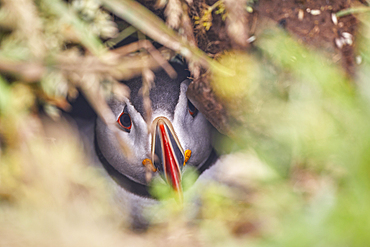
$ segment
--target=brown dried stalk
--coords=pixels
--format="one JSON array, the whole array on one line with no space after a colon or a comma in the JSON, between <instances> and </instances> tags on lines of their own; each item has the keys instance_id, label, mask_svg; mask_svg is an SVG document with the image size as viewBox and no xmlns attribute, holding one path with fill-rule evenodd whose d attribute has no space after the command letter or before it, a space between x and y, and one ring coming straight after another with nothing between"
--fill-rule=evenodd
<instances>
[{"instance_id":1,"label":"brown dried stalk","mask_svg":"<svg viewBox=\"0 0 370 247\"><path fill-rule=\"evenodd\" d=\"M205 74L197 79L195 79L189 86L187 92L187 96L204 115L219 132L227 135L231 133L230 131L231 129L229 125L229 121L224 107L217 99L214 93L211 88L209 81L210 81L207 74Z\"/></svg>"},{"instance_id":2,"label":"brown dried stalk","mask_svg":"<svg viewBox=\"0 0 370 247\"><path fill-rule=\"evenodd\" d=\"M140 41L132 43L128 45L113 50L114 52L123 56L143 48L144 49L150 53L151 55L157 62L166 72L171 78L175 78L177 75L176 71L172 68L172 66L168 63L166 59L164 59L160 52L154 47L150 41L146 40L140 40Z\"/></svg>"},{"instance_id":3,"label":"brown dried stalk","mask_svg":"<svg viewBox=\"0 0 370 247\"><path fill-rule=\"evenodd\" d=\"M166 0L157 0L155 5L153 6L156 8L161 9L165 7L168 1Z\"/></svg>"},{"instance_id":4,"label":"brown dried stalk","mask_svg":"<svg viewBox=\"0 0 370 247\"><path fill-rule=\"evenodd\" d=\"M227 29L229 35L234 42L234 48L242 48L240 49L246 48L249 44L247 41L248 37L247 12L245 8L247 0L224 0L225 7L228 13L226 21Z\"/></svg>"},{"instance_id":5,"label":"brown dried stalk","mask_svg":"<svg viewBox=\"0 0 370 247\"><path fill-rule=\"evenodd\" d=\"M183 13L181 21L182 21L182 26L184 30L184 35L189 42L191 46L197 47L197 43L195 39L194 34L193 26L188 14L188 7L186 3L182 3ZM195 79L200 77L200 68L201 67L199 63L195 61L189 61L189 69Z\"/></svg>"},{"instance_id":6,"label":"brown dried stalk","mask_svg":"<svg viewBox=\"0 0 370 247\"><path fill-rule=\"evenodd\" d=\"M102 119L109 129L115 136L122 150L126 156L131 157L132 151L130 147L124 142L120 136L120 132L121 132L117 126L115 117L112 111L108 105L101 91L99 81L100 77L96 74L78 74L80 75L75 74L75 78L80 80L74 80L75 85L80 88L82 92L100 118Z\"/></svg>"},{"instance_id":7,"label":"brown dried stalk","mask_svg":"<svg viewBox=\"0 0 370 247\"><path fill-rule=\"evenodd\" d=\"M152 111L152 107L150 98L149 93L150 95L150 91L154 84L155 75L154 74L150 69L146 68L142 70L142 80L143 82L141 90L140 88L140 92L142 95L143 99L143 103L146 115L148 130L150 130L151 122Z\"/></svg>"},{"instance_id":8,"label":"brown dried stalk","mask_svg":"<svg viewBox=\"0 0 370 247\"><path fill-rule=\"evenodd\" d=\"M168 0L167 6L166 7L165 12L166 18L167 16L166 22L168 26L174 29L177 29L180 25L180 19L182 15L182 9L180 0Z\"/></svg>"},{"instance_id":9,"label":"brown dried stalk","mask_svg":"<svg viewBox=\"0 0 370 247\"><path fill-rule=\"evenodd\" d=\"M185 0L190 7L193 3L193 0Z\"/></svg>"},{"instance_id":10,"label":"brown dried stalk","mask_svg":"<svg viewBox=\"0 0 370 247\"><path fill-rule=\"evenodd\" d=\"M98 73L109 74L117 80L129 79L135 76L140 75L143 69L146 68L156 69L161 66L168 73L170 77L176 77L176 73L166 60L174 56L174 52L166 48L156 49L151 45L149 41L141 41L111 51L100 57L98 57L91 55L82 56L74 55L71 56L68 52L58 55L54 66L66 73L74 72L89 73ZM147 49L151 55L140 53L130 54L130 56L124 56L143 47Z\"/></svg>"},{"instance_id":11,"label":"brown dried stalk","mask_svg":"<svg viewBox=\"0 0 370 247\"><path fill-rule=\"evenodd\" d=\"M175 77L176 73L167 61L176 54L171 49L163 48L158 50L146 44L140 47L148 47L152 56L135 54L129 57L127 56L121 57L120 55L121 51L113 50L110 52L99 58L93 55L79 56L71 56L66 53L62 53L56 56L55 61L48 65L47 65L37 62L17 62L0 58L0 72L7 73L12 75L25 82L35 82L40 81L46 71L47 66L51 66L60 69L63 73L68 74L74 72L111 74L116 80L128 79L141 74L143 67L143 59L145 60L146 68L156 69L161 66L164 68L171 77Z\"/></svg>"},{"instance_id":12,"label":"brown dried stalk","mask_svg":"<svg viewBox=\"0 0 370 247\"><path fill-rule=\"evenodd\" d=\"M42 33L42 23L33 0L2 0L3 5L2 8L6 9L11 17L15 22L16 29L18 34L26 41L29 47L31 52L36 59L41 60L45 57L45 46Z\"/></svg>"},{"instance_id":13,"label":"brown dried stalk","mask_svg":"<svg viewBox=\"0 0 370 247\"><path fill-rule=\"evenodd\" d=\"M226 74L233 74L233 71L222 66L215 61L211 59L199 49L196 49L185 42L174 31L170 29L163 23L161 19L135 1L131 0L120 1L116 0L101 0L104 7L127 21L146 35L169 48L179 53L189 61L191 60L195 60L201 64L205 68L210 68L217 69Z\"/></svg>"},{"instance_id":14,"label":"brown dried stalk","mask_svg":"<svg viewBox=\"0 0 370 247\"><path fill-rule=\"evenodd\" d=\"M0 71L6 73L12 74L12 75L17 77L21 80L25 82L34 82L39 81L42 77L46 70L45 66L40 63L32 62L16 62L3 59L0 59Z\"/></svg>"}]
</instances>

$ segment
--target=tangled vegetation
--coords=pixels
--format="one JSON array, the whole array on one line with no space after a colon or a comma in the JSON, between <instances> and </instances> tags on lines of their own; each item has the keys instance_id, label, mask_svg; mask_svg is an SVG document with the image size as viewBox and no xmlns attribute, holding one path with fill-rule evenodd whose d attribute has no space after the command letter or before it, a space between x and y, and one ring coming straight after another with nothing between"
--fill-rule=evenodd
<instances>
[{"instance_id":1,"label":"tangled vegetation","mask_svg":"<svg viewBox=\"0 0 370 247\"><path fill-rule=\"evenodd\" d=\"M162 10L166 23L143 6L132 0L1 0L0 11L0 246L163 246L365 246L369 243L370 219L370 134L370 73L370 25L369 6L342 11L337 17L355 12L361 26L355 39L359 63L354 76L348 76L341 67L330 62L321 51L308 48L276 25L268 22L256 32L256 40L251 40L245 25L247 19L239 16L253 11L253 2L222 0L206 6L195 0L158 0L156 7ZM219 111L199 105L201 110L224 115L216 127L229 137L219 137L215 144L218 151L226 155L221 157L224 173L220 183L209 184L200 191L190 191L182 208L164 196L161 204L150 209L153 223L146 232L139 234L130 230L124 212L120 212L111 201L111 192L99 172L89 165L74 131L61 117L61 111L68 111L72 100L80 93L85 96L98 115L117 134L115 119L105 101L107 97L128 97L127 88L118 81L142 75L144 83L141 92L144 98L146 114L152 114L148 91L155 84L152 70L162 67L170 76L176 76L168 61L179 53L188 63L195 84L200 88L207 79L217 102L224 107ZM196 46L211 28L214 15L222 16L231 45L217 54L207 54ZM115 45L135 34L139 41L117 48ZM151 40L164 45L156 49ZM202 201L201 205L194 205L194 197ZM129 148L121 141L123 152ZM117 19L121 19L124 24L117 25Z\"/></svg>"}]
</instances>

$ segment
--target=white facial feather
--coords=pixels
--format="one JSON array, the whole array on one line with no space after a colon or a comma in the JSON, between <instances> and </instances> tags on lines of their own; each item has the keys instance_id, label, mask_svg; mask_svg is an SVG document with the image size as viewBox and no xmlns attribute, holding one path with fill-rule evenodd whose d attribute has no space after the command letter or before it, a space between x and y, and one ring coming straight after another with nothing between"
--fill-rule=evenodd
<instances>
[{"instance_id":1,"label":"white facial feather","mask_svg":"<svg viewBox=\"0 0 370 247\"><path fill-rule=\"evenodd\" d=\"M125 108L130 116L132 123L132 127L129 134L123 130L120 134L123 141L131 147L133 156L129 161L123 154L115 138L101 120L97 120L97 135L99 147L107 160L116 170L137 182L145 184L145 168L142 164L143 159L150 158L151 142L151 134L148 133L148 129L145 121L141 115L134 107L128 99L124 102L118 102L116 101L109 103L117 119ZM188 106L188 101L186 93L190 80L186 80L181 83L179 99L172 119L171 114L159 108L153 112L151 121L160 116L168 118L171 122L178 137L181 145L184 150L189 149L192 151L192 155L187 165L197 166L201 165L208 157L212 150L211 141L211 125L200 112L194 117L189 113Z\"/></svg>"}]
</instances>

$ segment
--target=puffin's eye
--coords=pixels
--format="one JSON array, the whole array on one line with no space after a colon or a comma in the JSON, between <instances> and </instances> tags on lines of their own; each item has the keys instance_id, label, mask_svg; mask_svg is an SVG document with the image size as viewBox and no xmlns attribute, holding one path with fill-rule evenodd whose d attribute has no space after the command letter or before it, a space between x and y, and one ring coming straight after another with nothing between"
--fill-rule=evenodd
<instances>
[{"instance_id":1,"label":"puffin's eye","mask_svg":"<svg viewBox=\"0 0 370 247\"><path fill-rule=\"evenodd\" d=\"M191 116L195 117L197 115L198 111L198 110L188 99L188 109Z\"/></svg>"},{"instance_id":2,"label":"puffin's eye","mask_svg":"<svg viewBox=\"0 0 370 247\"><path fill-rule=\"evenodd\" d=\"M132 123L130 115L128 113L122 112L118 118L117 123L118 121L118 123L126 132L130 132L131 126L132 128Z\"/></svg>"}]
</instances>

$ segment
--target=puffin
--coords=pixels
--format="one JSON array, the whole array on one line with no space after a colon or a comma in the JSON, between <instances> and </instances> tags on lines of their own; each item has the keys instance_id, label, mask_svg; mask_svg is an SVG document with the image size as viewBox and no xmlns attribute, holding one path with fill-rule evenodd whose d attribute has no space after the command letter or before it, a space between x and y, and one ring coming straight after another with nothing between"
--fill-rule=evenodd
<instances>
[{"instance_id":1,"label":"puffin","mask_svg":"<svg viewBox=\"0 0 370 247\"><path fill-rule=\"evenodd\" d=\"M114 189L115 201L122 210L129 213L130 226L135 229L146 229L149 223L143 212L147 206L156 205L157 201L150 192L151 181L148 181L148 171L150 171L153 178L160 178L172 188L176 196L175 200L181 201L185 192L182 187L182 174L189 168L195 169L200 177L217 162L218 156L212 144L212 136L215 129L205 117L187 97L186 93L191 80L186 66L177 62L170 62L171 66L176 70L177 78L170 78L164 70L155 71L154 85L151 89L149 95L152 107L151 117L146 115L141 90L143 78L139 77L123 82L130 90L130 97L120 100L114 98L108 99L108 104L114 114L121 139L131 148L130 156L123 152L115 136L101 119L97 118L91 125L84 121L79 121L78 125L90 146L90 154L93 158L95 165L102 169L109 182Z\"/></svg>"}]
</instances>

